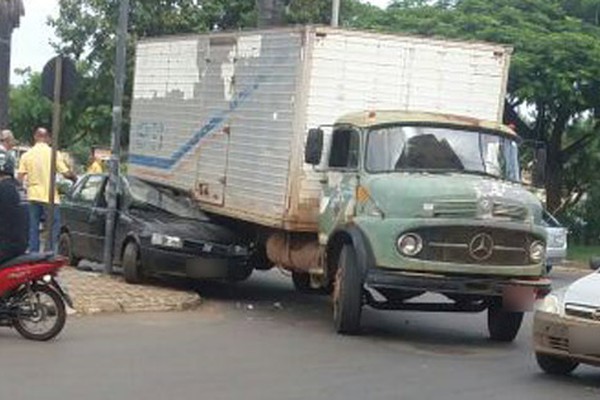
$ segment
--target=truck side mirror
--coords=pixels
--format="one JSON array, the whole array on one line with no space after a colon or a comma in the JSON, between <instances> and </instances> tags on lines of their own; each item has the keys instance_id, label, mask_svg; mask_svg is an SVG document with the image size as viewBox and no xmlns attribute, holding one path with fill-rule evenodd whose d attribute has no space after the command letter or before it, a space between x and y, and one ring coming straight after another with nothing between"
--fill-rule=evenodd
<instances>
[{"instance_id":1,"label":"truck side mirror","mask_svg":"<svg viewBox=\"0 0 600 400\"><path fill-rule=\"evenodd\" d=\"M536 149L532 180L533 187L544 187L546 180L546 168L547 152L545 148L541 147Z\"/></svg>"},{"instance_id":2,"label":"truck side mirror","mask_svg":"<svg viewBox=\"0 0 600 400\"><path fill-rule=\"evenodd\" d=\"M308 131L308 136L306 144L305 153L305 163L312 165L319 165L321 161L323 146L323 130L319 128L315 128Z\"/></svg>"}]
</instances>

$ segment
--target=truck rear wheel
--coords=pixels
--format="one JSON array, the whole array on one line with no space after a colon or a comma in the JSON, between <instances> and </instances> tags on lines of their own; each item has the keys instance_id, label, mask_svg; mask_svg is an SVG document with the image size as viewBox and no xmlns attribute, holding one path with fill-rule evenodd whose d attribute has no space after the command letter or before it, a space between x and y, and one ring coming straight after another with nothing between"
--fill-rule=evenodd
<instances>
[{"instance_id":1,"label":"truck rear wheel","mask_svg":"<svg viewBox=\"0 0 600 400\"><path fill-rule=\"evenodd\" d=\"M571 373L579 364L575 361L565 358L558 357L536 352L536 360L540 368L545 372L549 374L556 375L567 375Z\"/></svg>"},{"instance_id":2,"label":"truck rear wheel","mask_svg":"<svg viewBox=\"0 0 600 400\"><path fill-rule=\"evenodd\" d=\"M345 244L342 249L339 257L335 283L333 291L334 325L337 333L350 335L359 333L360 328L360 323L363 300L363 278L358 265L355 250L351 245Z\"/></svg>"},{"instance_id":3,"label":"truck rear wheel","mask_svg":"<svg viewBox=\"0 0 600 400\"><path fill-rule=\"evenodd\" d=\"M523 312L515 312L507 311L502 308L502 301L495 301L488 307L488 328L491 340L501 342L512 342L516 337L521 326L524 314Z\"/></svg>"}]
</instances>

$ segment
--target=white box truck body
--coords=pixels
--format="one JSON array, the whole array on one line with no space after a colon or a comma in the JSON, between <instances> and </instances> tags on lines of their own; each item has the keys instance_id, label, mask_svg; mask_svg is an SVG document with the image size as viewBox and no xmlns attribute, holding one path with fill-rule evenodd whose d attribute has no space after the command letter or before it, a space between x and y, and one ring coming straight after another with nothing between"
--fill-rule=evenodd
<instances>
[{"instance_id":1,"label":"white box truck body","mask_svg":"<svg viewBox=\"0 0 600 400\"><path fill-rule=\"evenodd\" d=\"M439 40L407 36L389 35L319 27L299 28L168 37L141 41L137 46L130 137L129 174L194 192L203 207L212 212L269 227L292 231L316 232L321 190L318 175L303 160L303 150L308 128L333 124L340 115L361 110L413 110L458 115L501 122L511 50L495 44Z\"/></svg>"}]
</instances>

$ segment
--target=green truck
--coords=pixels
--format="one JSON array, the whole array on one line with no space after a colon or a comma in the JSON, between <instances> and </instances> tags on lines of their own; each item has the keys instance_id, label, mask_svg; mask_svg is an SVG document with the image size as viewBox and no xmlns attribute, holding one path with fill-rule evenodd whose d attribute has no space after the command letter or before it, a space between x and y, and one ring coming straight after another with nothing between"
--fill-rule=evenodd
<instances>
[{"instance_id":1,"label":"green truck","mask_svg":"<svg viewBox=\"0 0 600 400\"><path fill-rule=\"evenodd\" d=\"M137 46L130 138L129 174L190 191L201 207L243 233L255 247L250 267L263 270L276 266L289 270L298 291L333 294L335 330L348 335L360 332L361 311L365 306L390 310L488 312L490 338L506 342L515 339L525 311L551 288L544 276L545 240L541 204L521 182L519 139L513 130L501 124L511 49L496 44L450 41L310 26L271 30L167 37L141 41ZM433 302L425 293L441 293L446 300Z\"/></svg>"}]
</instances>

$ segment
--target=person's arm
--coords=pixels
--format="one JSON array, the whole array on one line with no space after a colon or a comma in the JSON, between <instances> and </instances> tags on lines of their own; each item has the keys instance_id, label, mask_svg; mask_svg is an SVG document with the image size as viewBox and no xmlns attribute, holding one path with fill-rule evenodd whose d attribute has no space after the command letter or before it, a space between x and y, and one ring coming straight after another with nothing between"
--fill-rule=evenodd
<instances>
[{"instance_id":1,"label":"person's arm","mask_svg":"<svg viewBox=\"0 0 600 400\"><path fill-rule=\"evenodd\" d=\"M17 172L17 176L18 180L23 184L27 176L28 164L28 160L29 158L27 153L24 153L19 162L19 164Z\"/></svg>"},{"instance_id":2,"label":"person's arm","mask_svg":"<svg viewBox=\"0 0 600 400\"><path fill-rule=\"evenodd\" d=\"M68 167L64 161L63 157L57 157L57 172L67 179L68 179L75 183L77 181L77 177Z\"/></svg>"}]
</instances>

